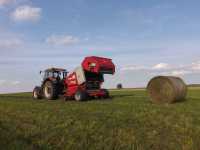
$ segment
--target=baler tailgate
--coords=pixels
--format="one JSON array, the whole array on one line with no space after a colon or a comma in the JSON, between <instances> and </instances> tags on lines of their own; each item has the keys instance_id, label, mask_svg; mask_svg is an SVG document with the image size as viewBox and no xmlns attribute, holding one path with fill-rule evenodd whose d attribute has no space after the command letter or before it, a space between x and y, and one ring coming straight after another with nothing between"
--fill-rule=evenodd
<instances>
[{"instance_id":1,"label":"baler tailgate","mask_svg":"<svg viewBox=\"0 0 200 150\"><path fill-rule=\"evenodd\" d=\"M84 70L96 73L109 74L114 74L115 72L115 67L111 59L98 57L92 56L90 57L86 57L83 62L82 65L82 66L84 69Z\"/></svg>"}]
</instances>

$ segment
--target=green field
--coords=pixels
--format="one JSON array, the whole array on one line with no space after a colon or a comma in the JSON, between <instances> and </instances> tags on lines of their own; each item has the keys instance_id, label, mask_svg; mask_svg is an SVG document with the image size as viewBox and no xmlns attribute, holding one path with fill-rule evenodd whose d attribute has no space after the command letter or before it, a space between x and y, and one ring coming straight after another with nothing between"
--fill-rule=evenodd
<instances>
[{"instance_id":1,"label":"green field","mask_svg":"<svg viewBox=\"0 0 200 150\"><path fill-rule=\"evenodd\" d=\"M83 102L65 102L62 100L53 101L41 100L32 100L30 93L4 95L0 95L0 149L4 150L9 149L29 150L30 149L56 149L87 150L138 150L200 150L200 88L190 88L187 98L187 101L174 104L157 105L150 102L145 90L115 90L111 91L112 99L106 100L98 100Z\"/></svg>"}]
</instances>

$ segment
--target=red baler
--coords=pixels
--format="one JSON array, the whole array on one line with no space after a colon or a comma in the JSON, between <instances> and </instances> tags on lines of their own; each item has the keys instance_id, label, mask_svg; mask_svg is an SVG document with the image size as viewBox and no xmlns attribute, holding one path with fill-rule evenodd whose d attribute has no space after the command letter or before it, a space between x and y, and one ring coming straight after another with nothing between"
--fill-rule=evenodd
<instances>
[{"instance_id":1,"label":"red baler","mask_svg":"<svg viewBox=\"0 0 200 150\"><path fill-rule=\"evenodd\" d=\"M77 67L73 72L68 75L64 82L65 87L66 90L64 96L67 98L75 98L75 100L80 101L85 99L89 97L100 97L105 98L109 97L109 95L108 90L104 89L101 88L101 86L104 81L104 74L114 74L115 72L115 66L112 61L111 59L99 57L92 56L90 57L86 57L83 61L80 67Z\"/></svg>"}]
</instances>

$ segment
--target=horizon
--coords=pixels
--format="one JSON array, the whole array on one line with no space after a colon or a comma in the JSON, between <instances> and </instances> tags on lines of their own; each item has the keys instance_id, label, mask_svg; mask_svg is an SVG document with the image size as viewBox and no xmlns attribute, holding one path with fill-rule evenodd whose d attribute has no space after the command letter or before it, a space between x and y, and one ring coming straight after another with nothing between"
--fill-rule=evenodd
<instances>
[{"instance_id":1,"label":"horizon","mask_svg":"<svg viewBox=\"0 0 200 150\"><path fill-rule=\"evenodd\" d=\"M67 1L63 0L58 1L36 0L0 0L0 53L0 69L2 70L0 76L0 93L10 93L24 91L32 91L35 85L40 85L41 79L39 71L51 67L60 67L71 71L75 68L80 65L85 56L99 56L111 58L116 66L116 75L105 75L104 88L115 88L118 83L122 83L123 87L130 88L145 87L151 78L158 75L169 75L181 77L187 84L196 84L200 83L200 51L199 47L200 33L199 7L200 2L196 0L177 0L165 2L161 0L151 0L147 1L143 0L127 0L123 1L117 0L104 0L100 1L86 0L71 0Z\"/></svg>"}]
</instances>

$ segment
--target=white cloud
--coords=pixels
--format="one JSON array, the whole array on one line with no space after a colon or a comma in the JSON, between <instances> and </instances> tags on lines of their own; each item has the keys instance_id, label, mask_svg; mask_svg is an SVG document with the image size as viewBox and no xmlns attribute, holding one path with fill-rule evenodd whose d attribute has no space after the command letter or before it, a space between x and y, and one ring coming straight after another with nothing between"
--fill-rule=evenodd
<instances>
[{"instance_id":1,"label":"white cloud","mask_svg":"<svg viewBox=\"0 0 200 150\"><path fill-rule=\"evenodd\" d=\"M168 3L170 4L164 3L163 4L159 4L154 6L154 7L151 8L154 9L163 9L161 10L166 9L172 9L176 8L176 5L172 4Z\"/></svg>"},{"instance_id":2,"label":"white cloud","mask_svg":"<svg viewBox=\"0 0 200 150\"><path fill-rule=\"evenodd\" d=\"M14 81L10 83L13 85L17 85L21 83L20 81Z\"/></svg>"},{"instance_id":3,"label":"white cloud","mask_svg":"<svg viewBox=\"0 0 200 150\"><path fill-rule=\"evenodd\" d=\"M84 41L89 41L89 38L87 36L85 39L84 37Z\"/></svg>"},{"instance_id":4,"label":"white cloud","mask_svg":"<svg viewBox=\"0 0 200 150\"><path fill-rule=\"evenodd\" d=\"M0 80L0 85L10 86L11 85L18 85L22 82L18 81L12 81L4 80Z\"/></svg>"},{"instance_id":5,"label":"white cloud","mask_svg":"<svg viewBox=\"0 0 200 150\"><path fill-rule=\"evenodd\" d=\"M19 39L15 38L11 39L0 39L0 49L9 49L19 47L23 45L23 41Z\"/></svg>"},{"instance_id":6,"label":"white cloud","mask_svg":"<svg viewBox=\"0 0 200 150\"><path fill-rule=\"evenodd\" d=\"M41 8L29 6L27 5L23 5L25 6L21 6L17 8L16 9L12 14L11 12L11 15L12 19L16 21L38 21L40 19L42 10Z\"/></svg>"},{"instance_id":7,"label":"white cloud","mask_svg":"<svg viewBox=\"0 0 200 150\"><path fill-rule=\"evenodd\" d=\"M120 68L121 71L136 71L148 69L146 67L142 66L132 65L128 65L130 66L125 66Z\"/></svg>"},{"instance_id":8,"label":"white cloud","mask_svg":"<svg viewBox=\"0 0 200 150\"><path fill-rule=\"evenodd\" d=\"M177 76L184 76L184 75L192 73L191 71L183 70L175 70L171 72L170 75Z\"/></svg>"},{"instance_id":9,"label":"white cloud","mask_svg":"<svg viewBox=\"0 0 200 150\"><path fill-rule=\"evenodd\" d=\"M11 3L15 1L16 0L0 0L0 6L3 6Z\"/></svg>"},{"instance_id":10,"label":"white cloud","mask_svg":"<svg viewBox=\"0 0 200 150\"><path fill-rule=\"evenodd\" d=\"M156 64L156 65L151 68L157 70L169 69L170 68L169 64L165 63L158 63L160 64Z\"/></svg>"},{"instance_id":11,"label":"white cloud","mask_svg":"<svg viewBox=\"0 0 200 150\"><path fill-rule=\"evenodd\" d=\"M136 71L141 70L149 70L147 71L153 70L157 70L158 71L171 69L170 65L166 63L159 63L153 66L145 66L133 65L125 66L120 69L121 71L125 71L130 70L128 71L133 70L138 70Z\"/></svg>"},{"instance_id":12,"label":"white cloud","mask_svg":"<svg viewBox=\"0 0 200 150\"><path fill-rule=\"evenodd\" d=\"M79 42L79 39L75 37L68 35L62 35L60 36L52 35L46 39L46 42L53 45L65 45L66 46L74 44Z\"/></svg>"},{"instance_id":13,"label":"white cloud","mask_svg":"<svg viewBox=\"0 0 200 150\"><path fill-rule=\"evenodd\" d=\"M196 62L192 63L192 67L191 68L195 71L199 71L200 69L200 61L198 62Z\"/></svg>"},{"instance_id":14,"label":"white cloud","mask_svg":"<svg viewBox=\"0 0 200 150\"><path fill-rule=\"evenodd\" d=\"M179 69L181 70L171 70L167 71L155 72L150 72L151 75L155 76L159 75L170 76L175 76L182 77L186 75L194 73L195 72L193 72L189 70L183 70Z\"/></svg>"},{"instance_id":15,"label":"white cloud","mask_svg":"<svg viewBox=\"0 0 200 150\"><path fill-rule=\"evenodd\" d=\"M6 83L6 80L0 80L0 85L2 85Z\"/></svg>"},{"instance_id":16,"label":"white cloud","mask_svg":"<svg viewBox=\"0 0 200 150\"><path fill-rule=\"evenodd\" d=\"M170 65L166 63L159 63L153 66L142 66L132 65L126 66L121 68L120 71L144 71L149 74L154 75L162 75L179 76L184 76L190 74L199 74L200 72L200 61L196 62L194 62L190 64L180 65Z\"/></svg>"}]
</instances>

